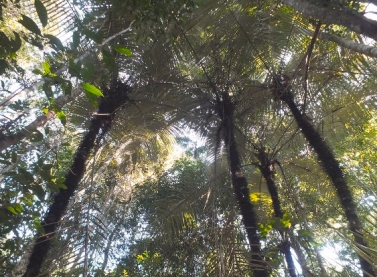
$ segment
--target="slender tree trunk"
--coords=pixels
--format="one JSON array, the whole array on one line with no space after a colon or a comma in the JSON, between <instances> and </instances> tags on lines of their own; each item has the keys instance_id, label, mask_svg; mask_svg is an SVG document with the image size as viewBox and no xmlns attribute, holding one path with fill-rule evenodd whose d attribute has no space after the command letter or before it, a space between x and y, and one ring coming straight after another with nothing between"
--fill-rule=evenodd
<instances>
[{"instance_id":1,"label":"slender tree trunk","mask_svg":"<svg viewBox=\"0 0 377 277\"><path fill-rule=\"evenodd\" d=\"M46 114L42 115L38 117L32 122L27 126L15 134L11 135L0 135L0 152L4 150L26 138L31 136L38 128L43 126L50 120L55 116L55 112L51 110ZM81 92L80 88L73 91L71 96L61 96L57 98L54 102L55 106L60 109L62 108L76 97L78 97Z\"/></svg>"},{"instance_id":2,"label":"slender tree trunk","mask_svg":"<svg viewBox=\"0 0 377 277\"><path fill-rule=\"evenodd\" d=\"M225 144L228 154L229 165L231 173L233 188L236 196L243 220L249 242L251 249L251 265L254 276L259 277L265 277L269 276L269 270L268 265L261 253L261 248L260 239L258 233L257 216L255 212L254 207L250 200L250 194L247 181L241 167L241 161L237 147L234 133L233 110L233 105L227 92L222 95L223 99L218 101L218 111L219 115L222 120L222 130Z\"/></svg>"},{"instance_id":3,"label":"slender tree trunk","mask_svg":"<svg viewBox=\"0 0 377 277\"><path fill-rule=\"evenodd\" d=\"M289 233L291 244L292 249L295 251L297 258L302 269L303 276L306 277L315 277L315 276L311 271L308 266L306 260L306 258L300 245L297 241L294 234L292 230L290 230ZM320 277L327 277L327 275L324 275Z\"/></svg>"},{"instance_id":4,"label":"slender tree trunk","mask_svg":"<svg viewBox=\"0 0 377 277\"><path fill-rule=\"evenodd\" d=\"M101 136L104 136L109 129L116 110L124 104L128 100L127 93L130 87L119 82L113 83L111 90L106 93L99 106L98 115L92 118L88 133L86 134L78 148L72 165L65 176L65 181L66 189L60 189L58 193L53 197L53 201L43 219L42 225L45 232L37 238L29 258L29 262L25 273L22 277L35 277L39 275L41 268L46 256L51 248L53 239L60 224L60 221L66 211L68 205L71 198L74 194L83 175L86 169L86 163L93 148L98 134L102 128Z\"/></svg>"},{"instance_id":5,"label":"slender tree trunk","mask_svg":"<svg viewBox=\"0 0 377 277\"><path fill-rule=\"evenodd\" d=\"M267 187L269 192L272 199L273 206L274 212L275 217L280 218L284 217L283 216L283 211L282 211L279 197L277 188L275 182L275 175L274 162L269 159L268 155L263 148L259 149L259 150L257 155L260 163L259 167L264 178L267 184Z\"/></svg>"},{"instance_id":6,"label":"slender tree trunk","mask_svg":"<svg viewBox=\"0 0 377 277\"><path fill-rule=\"evenodd\" d=\"M274 161L271 161L263 146L262 148L258 149L257 157L258 157L260 165L259 167L263 176L266 181L269 192L272 200L274 212L274 216L277 218L282 219L284 213L281 207L278 191L275 181L275 176ZM287 234L286 236L282 230L279 230L280 234L283 240L282 247L282 251L285 257L289 274L291 277L295 277L297 276L292 256L291 250L291 246Z\"/></svg>"},{"instance_id":7,"label":"slender tree trunk","mask_svg":"<svg viewBox=\"0 0 377 277\"><path fill-rule=\"evenodd\" d=\"M335 4L327 4L330 6L325 6L329 1L320 1L316 2L305 0L282 0L281 2L287 5L300 12L304 15L309 17L313 17L327 24L334 24L341 25L356 33L364 35L376 40L377 40L377 21L372 20L367 18L358 12L345 7L341 7L340 5L335 6Z\"/></svg>"},{"instance_id":8,"label":"slender tree trunk","mask_svg":"<svg viewBox=\"0 0 377 277\"><path fill-rule=\"evenodd\" d=\"M368 245L363 236L363 228L360 220L356 212L356 206L353 199L352 194L348 186L342 170L340 167L339 163L335 158L332 152L320 135L308 120L299 110L293 99L292 93L288 87L286 90L278 97L288 105L304 135L317 154L318 158L327 174L330 178L336 190L340 202L348 221L350 231L353 233L354 239L357 248L359 248L358 252L368 249ZM366 258L369 256L365 251L363 254L358 254L360 264L364 277L376 276L373 267ZM281 94L282 86L279 89Z\"/></svg>"}]
</instances>

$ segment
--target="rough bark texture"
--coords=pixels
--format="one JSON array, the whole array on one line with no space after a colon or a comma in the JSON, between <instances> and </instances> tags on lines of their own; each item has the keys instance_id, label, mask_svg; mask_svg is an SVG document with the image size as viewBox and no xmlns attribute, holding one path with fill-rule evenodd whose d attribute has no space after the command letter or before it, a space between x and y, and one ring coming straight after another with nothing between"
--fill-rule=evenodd
<instances>
[{"instance_id":1,"label":"rough bark texture","mask_svg":"<svg viewBox=\"0 0 377 277\"><path fill-rule=\"evenodd\" d=\"M263 176L266 181L269 192L272 200L274 212L274 216L281 219L284 213L281 207L278 191L275 181L275 176L274 161L272 161L266 152L264 148L260 148L258 151L257 156L259 160L260 165L259 167ZM287 236L285 236L283 231L280 231L281 236L284 240L282 244L282 251L285 257L289 274L291 277L295 277L297 276L292 256L290 243Z\"/></svg>"},{"instance_id":2,"label":"rough bark texture","mask_svg":"<svg viewBox=\"0 0 377 277\"><path fill-rule=\"evenodd\" d=\"M65 184L68 189L60 189L58 193L53 197L53 201L43 219L42 224L45 232L37 238L31 253L26 271L23 277L35 277L39 275L42 265L52 245L52 240L56 234L60 221L65 213L70 200L74 194L83 175L86 169L86 163L93 148L98 134L102 130L101 136L105 135L109 128L115 112L121 106L128 100L127 94L129 87L126 85L119 82L113 84L112 88L106 93L99 106L98 115L92 118L88 133L86 134L78 148L72 165L65 175Z\"/></svg>"},{"instance_id":3,"label":"rough bark texture","mask_svg":"<svg viewBox=\"0 0 377 277\"><path fill-rule=\"evenodd\" d=\"M267 184L268 190L272 199L273 206L274 212L275 217L282 218L283 216L283 211L282 211L279 197L277 188L275 182L275 177L274 166L273 161L270 160L267 153L263 149L259 149L258 153L258 157L260 165L259 167L264 178Z\"/></svg>"},{"instance_id":4,"label":"rough bark texture","mask_svg":"<svg viewBox=\"0 0 377 277\"><path fill-rule=\"evenodd\" d=\"M100 129L101 125L101 118L96 117L93 118L88 132L84 138L76 152L76 155L73 163L65 177L66 178L65 183L68 189L60 189L58 193L54 196L53 201L47 213L45 214L43 222L44 234L41 234L37 239L29 259L29 262L24 277L35 277L39 275L42 264L51 247L52 240L68 205L70 199L74 194L81 179L85 171L86 166L85 165L90 153L94 146L95 140Z\"/></svg>"},{"instance_id":5,"label":"rough bark texture","mask_svg":"<svg viewBox=\"0 0 377 277\"><path fill-rule=\"evenodd\" d=\"M253 274L253 276L264 277L269 276L269 270L268 265L262 255L261 250L260 239L257 230L258 227L257 222L257 217L250 199L250 193L248 187L247 181L242 171L241 162L235 139L233 117L233 105L228 94L224 92L222 101L218 102L219 108L219 115L222 120L222 130L226 147L227 147L229 164L232 178L232 184L241 213L251 249L251 263Z\"/></svg>"},{"instance_id":6,"label":"rough bark texture","mask_svg":"<svg viewBox=\"0 0 377 277\"><path fill-rule=\"evenodd\" d=\"M325 171L330 178L335 188L342 207L348 221L350 231L353 233L356 246L361 248L361 249L369 247L363 236L363 228L359 218L356 212L356 205L341 168L338 161L335 158L332 152L320 135L304 115L300 112L291 95L293 93L287 93L280 95L280 99L285 102L286 102L295 118L305 137L314 149ZM365 252L362 256L358 254L361 268L365 277L376 276L373 267L365 258L369 255Z\"/></svg>"},{"instance_id":7,"label":"rough bark texture","mask_svg":"<svg viewBox=\"0 0 377 277\"><path fill-rule=\"evenodd\" d=\"M326 6L327 1L318 1L319 4L313 4L316 2L312 2L305 0L282 0L281 2L287 5L300 12L306 16L313 17L327 24L334 24L341 25L356 33L364 35L376 40L377 40L377 21L372 20L367 18L358 12L339 5L335 6Z\"/></svg>"}]
</instances>

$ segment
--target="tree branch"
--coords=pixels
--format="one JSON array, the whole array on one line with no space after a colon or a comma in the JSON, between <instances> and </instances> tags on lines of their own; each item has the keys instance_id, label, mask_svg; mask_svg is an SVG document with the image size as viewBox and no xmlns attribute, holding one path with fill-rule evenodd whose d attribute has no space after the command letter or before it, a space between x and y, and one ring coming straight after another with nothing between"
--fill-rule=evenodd
<instances>
[{"instance_id":1,"label":"tree branch","mask_svg":"<svg viewBox=\"0 0 377 277\"><path fill-rule=\"evenodd\" d=\"M313 17L327 24L335 24L343 26L354 32L367 36L373 39L377 40L377 21L372 20L367 18L361 14L355 11L348 9L342 9L339 5L339 8L335 9L331 6L332 7L321 6L313 4L308 1L304 0L282 0L281 2L289 6L307 16Z\"/></svg>"}]
</instances>

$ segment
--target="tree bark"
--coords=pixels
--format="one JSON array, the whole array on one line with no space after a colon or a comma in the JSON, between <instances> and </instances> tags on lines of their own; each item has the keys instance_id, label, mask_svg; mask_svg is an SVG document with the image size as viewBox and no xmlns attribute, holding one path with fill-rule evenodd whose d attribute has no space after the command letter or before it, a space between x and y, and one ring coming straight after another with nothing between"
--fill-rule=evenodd
<instances>
[{"instance_id":1,"label":"tree bark","mask_svg":"<svg viewBox=\"0 0 377 277\"><path fill-rule=\"evenodd\" d=\"M261 147L258 151L257 156L259 160L259 168L267 184L268 190L270 194L272 201L274 212L274 216L277 218L282 219L284 213L281 207L278 191L275 181L275 176L274 161L271 161L268 155L265 151L264 147ZM287 236L284 235L284 231L278 230L283 240L282 247L282 251L284 255L286 261L289 274L291 277L295 277L297 276L292 256L291 250L291 246Z\"/></svg>"},{"instance_id":2,"label":"tree bark","mask_svg":"<svg viewBox=\"0 0 377 277\"><path fill-rule=\"evenodd\" d=\"M362 225L356 211L356 205L353 199L352 194L348 186L342 170L340 167L339 163L335 158L332 152L320 135L308 120L299 110L292 97L291 98L292 93L288 92L280 96L280 99L286 103L290 109L309 144L313 147L323 168L331 180L335 188L342 207L348 221L349 229L353 234L356 245L359 249L359 251L369 248L367 243L364 238ZM364 277L376 276L373 267L364 257L368 257L368 253L360 254L357 253L362 271Z\"/></svg>"},{"instance_id":3,"label":"tree bark","mask_svg":"<svg viewBox=\"0 0 377 277\"><path fill-rule=\"evenodd\" d=\"M35 277L39 275L42 265L52 245L52 240L56 234L57 229L71 199L77 189L79 183L86 169L86 163L91 151L94 147L98 134L102 130L100 137L103 137L109 129L116 110L129 100L127 94L129 87L121 82L115 82L100 103L98 110L98 115L92 118L88 133L84 137L76 152L74 160L72 165L67 172L65 176L65 181L66 189L60 189L58 193L53 197L53 201L43 219L42 224L44 232L37 238L29 258L29 262L25 273L22 277Z\"/></svg>"},{"instance_id":4,"label":"tree bark","mask_svg":"<svg viewBox=\"0 0 377 277\"><path fill-rule=\"evenodd\" d=\"M38 117L32 122L27 126L20 131L15 134L11 135L0 135L0 152L16 144L22 140L32 135L38 128L43 126L50 120L55 116L55 111L49 110L47 114L42 115ZM73 91L71 96L60 96L54 101L54 105L59 109L63 108L65 105L71 101L81 93L81 89L77 89Z\"/></svg>"},{"instance_id":5,"label":"tree bark","mask_svg":"<svg viewBox=\"0 0 377 277\"><path fill-rule=\"evenodd\" d=\"M329 6L327 7L323 5L322 6L314 4L306 0L282 0L281 2L285 4L302 13L303 15L316 18L322 22L328 24L334 24L341 25L356 33L364 35L376 40L377 40L377 21L372 20L367 18L361 14L356 11L344 7L338 6Z\"/></svg>"},{"instance_id":6,"label":"tree bark","mask_svg":"<svg viewBox=\"0 0 377 277\"><path fill-rule=\"evenodd\" d=\"M351 40L340 37L339 36L327 33L321 33L320 35L319 33L319 38L325 40L334 42L341 46L342 46L350 50L372 57L377 58L377 48L372 46L367 45L360 43L355 42Z\"/></svg>"},{"instance_id":7,"label":"tree bark","mask_svg":"<svg viewBox=\"0 0 377 277\"><path fill-rule=\"evenodd\" d=\"M70 199L74 194L81 179L85 171L85 165L90 153L94 146L95 140L101 127L101 117L96 117L92 119L89 131L85 136L77 150L73 164L68 171L65 177L65 184L68 189L60 189L58 193L53 197L53 201L44 217L43 224L44 233L38 237L29 258L29 262L24 277L34 277L38 276L44 260L50 249L52 244L52 240L55 235L61 219L65 212Z\"/></svg>"},{"instance_id":8,"label":"tree bark","mask_svg":"<svg viewBox=\"0 0 377 277\"><path fill-rule=\"evenodd\" d=\"M261 253L261 248L260 239L258 233L257 216L255 212L254 207L250 200L250 194L247 181L242 170L241 161L237 147L234 133L233 110L233 104L227 92L222 94L223 99L218 101L218 112L222 122L222 130L225 144L227 151L232 180L232 184L241 213L251 249L251 265L254 276L263 277L269 276L269 270L268 265Z\"/></svg>"}]
</instances>

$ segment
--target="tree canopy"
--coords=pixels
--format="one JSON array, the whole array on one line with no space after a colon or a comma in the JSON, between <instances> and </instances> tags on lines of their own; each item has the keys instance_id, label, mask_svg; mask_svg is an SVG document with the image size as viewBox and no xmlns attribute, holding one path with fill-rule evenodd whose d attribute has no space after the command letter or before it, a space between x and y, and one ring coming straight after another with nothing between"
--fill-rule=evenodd
<instances>
[{"instance_id":1,"label":"tree canopy","mask_svg":"<svg viewBox=\"0 0 377 277\"><path fill-rule=\"evenodd\" d=\"M0 276L42 276L290 276L377 276L377 226L376 143L377 125L375 97L377 20L373 19L377 1L245 0L218 1L214 0L123 1L111 0L41 0L29 1L7 0L0 4L0 168L1 172L0 233Z\"/></svg>"}]
</instances>

